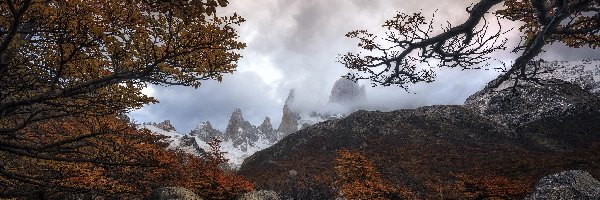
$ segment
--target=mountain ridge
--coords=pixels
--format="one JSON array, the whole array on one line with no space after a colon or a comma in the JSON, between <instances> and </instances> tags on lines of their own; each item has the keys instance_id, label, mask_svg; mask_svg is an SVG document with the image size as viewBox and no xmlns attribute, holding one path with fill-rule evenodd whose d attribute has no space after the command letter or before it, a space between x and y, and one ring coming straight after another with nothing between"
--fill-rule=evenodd
<instances>
[{"instance_id":1,"label":"mountain ridge","mask_svg":"<svg viewBox=\"0 0 600 200\"><path fill-rule=\"evenodd\" d=\"M361 153L371 159L384 176L393 184L407 187L415 191L420 198L437 198L441 190L459 199L464 198L463 194L453 194L460 185L457 181L467 177L478 177L493 180L502 179L515 186L531 189L537 180L543 176L573 168L589 171L593 175L600 176L600 154L594 153L600 150L600 98L592 87L582 86L573 81L557 79L560 75L545 77L558 84L541 86L526 84L518 88L518 97L507 87L498 90L486 87L469 98L464 105L438 105L384 112L374 111L357 111L344 118L322 122L287 136L274 145L252 155L241 166L239 173L256 183L259 188L270 188L276 190L283 190L292 170L301 177L322 177L317 180L334 180L336 151L346 149ZM524 198L528 191L516 193L510 198ZM600 61L590 61L590 65L596 66ZM333 181L324 183L333 187Z\"/></svg>"}]
</instances>

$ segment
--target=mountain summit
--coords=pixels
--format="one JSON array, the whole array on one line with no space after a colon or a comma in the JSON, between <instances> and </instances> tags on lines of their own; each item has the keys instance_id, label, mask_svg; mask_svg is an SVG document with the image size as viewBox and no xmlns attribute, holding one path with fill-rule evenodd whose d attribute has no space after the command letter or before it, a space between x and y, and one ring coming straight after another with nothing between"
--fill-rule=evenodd
<instances>
[{"instance_id":1,"label":"mountain summit","mask_svg":"<svg viewBox=\"0 0 600 200\"><path fill-rule=\"evenodd\" d=\"M367 97L366 92L365 86L360 86L355 82L351 80L344 78L339 78L334 84L332 88L331 93L329 97L329 103L342 105L346 106L350 106L355 107L353 106L365 105Z\"/></svg>"}]
</instances>

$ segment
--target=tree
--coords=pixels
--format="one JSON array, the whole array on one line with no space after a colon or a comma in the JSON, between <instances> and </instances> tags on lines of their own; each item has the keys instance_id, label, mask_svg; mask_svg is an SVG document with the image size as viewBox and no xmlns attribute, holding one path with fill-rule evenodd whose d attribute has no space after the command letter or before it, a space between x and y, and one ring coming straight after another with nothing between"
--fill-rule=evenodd
<instances>
[{"instance_id":1,"label":"tree","mask_svg":"<svg viewBox=\"0 0 600 200\"><path fill-rule=\"evenodd\" d=\"M356 152L352 153L346 150L340 150L338 153L337 164L335 168L337 176L335 183L339 188L339 191L344 198L351 199L393 199L414 197L412 193L408 190L403 188L395 187L383 180L382 175L377 171L373 165L367 158Z\"/></svg>"},{"instance_id":2,"label":"tree","mask_svg":"<svg viewBox=\"0 0 600 200\"><path fill-rule=\"evenodd\" d=\"M157 176L159 171L139 167L172 166L167 158L170 153L159 148L160 144L155 137L138 131L120 119L128 111L156 101L140 92L147 84L192 86L198 88L203 80L222 80L222 74L233 72L240 57L237 51L245 47L238 39L235 27L245 20L237 15L223 17L217 16L216 8L228 5L228 0L183 1L151 0L120 1L116 0L0 0L0 181L2 192L11 193L11 189L19 186L72 191L132 191L135 186L119 188L103 188L122 175L140 173ZM70 177L67 182L55 182ZM81 182L99 184L87 186ZM58 176L50 176L54 170ZM145 155L144 151L154 152ZM33 163L32 169L26 168ZM126 142L126 138L135 138Z\"/></svg>"},{"instance_id":3,"label":"tree","mask_svg":"<svg viewBox=\"0 0 600 200\"><path fill-rule=\"evenodd\" d=\"M399 13L393 18L385 22L383 26L388 30L385 37L381 39L365 30L351 31L345 36L360 39L358 46L372 53L368 55L348 53L340 58L340 62L347 68L358 71L354 73L349 73L346 77L353 80L368 79L372 81L374 85L396 85L408 90L408 84L434 81L435 73L430 69L421 65L468 69L478 69L489 65L490 55L494 51L506 49L507 38L501 38L504 34L499 20L497 24L501 29L489 34L490 24L486 19L486 15L498 4L504 6L495 12L496 16L523 23L520 29L524 34L522 41L513 51L520 54L508 69L500 67L505 73L492 87L497 87L503 82L510 79L514 80L514 86L518 85L519 81L527 81L540 82L535 76L540 73L534 66L527 64L542 52L545 45L560 41L571 47L577 47L588 46L595 49L600 43L600 1L596 0L482 0L467 9L468 19L458 26L450 26L443 28L439 34L434 34L433 22L428 20L420 13L407 14Z\"/></svg>"},{"instance_id":4,"label":"tree","mask_svg":"<svg viewBox=\"0 0 600 200\"><path fill-rule=\"evenodd\" d=\"M246 46L236 40L238 36L233 27L244 21L240 16L218 17L214 13L217 6L226 6L226 0L191 1L174 1L152 0L120 1L109 0L89 1L45 1L25 0L19 1L5 0L0 3L0 86L2 90L0 98L0 135L14 135L17 131L34 122L66 116L89 116L120 113L157 101L142 94L141 90L147 83L167 85L184 85L198 87L201 80L215 79L220 81L223 73L232 73L240 56L236 51Z\"/></svg>"},{"instance_id":5,"label":"tree","mask_svg":"<svg viewBox=\"0 0 600 200\"><path fill-rule=\"evenodd\" d=\"M172 163L176 166L169 173L179 181L176 185L183 186L191 189L203 199L235 199L248 192L252 191L254 187L253 184L243 179L244 178L231 172L224 171L222 167L228 161L224 156L225 152L220 151L220 140L216 138L213 138L209 145L206 157L202 159L186 154L185 160L180 160L176 163Z\"/></svg>"},{"instance_id":6,"label":"tree","mask_svg":"<svg viewBox=\"0 0 600 200\"><path fill-rule=\"evenodd\" d=\"M27 127L18 139L10 139L4 142L27 141L24 145L38 147L48 153L32 155L28 151L4 148L8 151L0 151L0 156L2 163L0 170L0 189L0 196L25 196L31 198L60 198L68 194L85 193L108 196L123 194L139 195L149 191L153 186L152 182L160 182L153 173L170 163L177 157L165 150L167 144L159 141L163 138L144 131L138 130L131 126L127 120L113 116L104 116L96 118L64 118L60 120L50 120ZM94 137L79 137L95 133Z\"/></svg>"},{"instance_id":7,"label":"tree","mask_svg":"<svg viewBox=\"0 0 600 200\"><path fill-rule=\"evenodd\" d=\"M1 166L0 173L0 197L20 197L62 199L69 195L90 195L119 198L133 198L137 199L145 197L155 188L163 186L179 186L191 189L205 199L230 199L252 190L254 186L237 175L223 170L219 166L226 162L219 150L219 141L210 142L211 149L205 157L197 157L183 152L167 150L168 143L163 142L164 136L155 135L146 130L139 130L131 126L126 119L113 116L106 116L98 118L68 118L60 120L50 120L26 128L27 137L32 145L43 146L48 153L29 157L25 152L0 152ZM94 137L81 138L62 146L57 145L55 141L66 143L64 138L76 138L90 133L100 133Z\"/></svg>"}]
</instances>

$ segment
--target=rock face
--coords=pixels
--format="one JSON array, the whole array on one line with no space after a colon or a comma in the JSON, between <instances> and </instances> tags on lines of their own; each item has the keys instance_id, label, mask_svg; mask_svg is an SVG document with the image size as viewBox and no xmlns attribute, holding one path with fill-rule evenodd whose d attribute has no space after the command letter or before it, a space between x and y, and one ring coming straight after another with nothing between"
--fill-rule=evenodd
<instances>
[{"instance_id":1,"label":"rock face","mask_svg":"<svg viewBox=\"0 0 600 200\"><path fill-rule=\"evenodd\" d=\"M229 123L224 134L223 141L232 141L234 147L239 148L243 151L247 151L248 146L254 144L259 138L259 132L258 128L254 126L244 119L240 108L236 108L233 112L229 121Z\"/></svg>"},{"instance_id":2,"label":"rock face","mask_svg":"<svg viewBox=\"0 0 600 200\"><path fill-rule=\"evenodd\" d=\"M485 88L469 97L465 102L466 106L474 108L478 110L483 114L508 127L515 128L522 124L540 119L546 116L553 116L565 110L588 104L595 99L600 91L600 61L584 61L574 62L547 62L541 61L533 63L539 67L539 70L547 73L542 73L539 77L544 85L527 82L518 84L521 86L514 91L510 88L515 83L511 81L507 81L503 83L497 88L492 88L493 83L497 82L499 78L490 82Z\"/></svg>"},{"instance_id":3,"label":"rock face","mask_svg":"<svg viewBox=\"0 0 600 200\"><path fill-rule=\"evenodd\" d=\"M223 133L213 128L210 122L206 121L207 122L203 122L199 123L195 129L191 131L189 135L197 138L202 141L206 142L210 142L211 139L215 137L218 138L222 137Z\"/></svg>"},{"instance_id":4,"label":"rock face","mask_svg":"<svg viewBox=\"0 0 600 200\"><path fill-rule=\"evenodd\" d=\"M343 117L349 113L355 111L366 104L367 99L365 86L360 86L356 83L350 80L343 78L341 78L335 82L332 88L327 105L323 105L323 109L316 111L299 111L293 109L295 103L295 94L294 90L291 90L287 98L283 108L283 113L281 123L277 130L281 136L285 136L320 122Z\"/></svg>"},{"instance_id":5,"label":"rock face","mask_svg":"<svg viewBox=\"0 0 600 200\"><path fill-rule=\"evenodd\" d=\"M500 176L526 187L533 185L535 181L551 172L563 171L575 168L588 171L595 176L600 176L600 124L600 98L591 86L587 88L567 80L557 79L558 75L546 80L559 84L547 85L524 85L519 90L521 96L515 96L507 87L495 89L486 88L470 97L464 105L443 106L428 106L415 109L403 109L390 112L358 111L344 118L326 121L300 130L284 138L276 144L249 157L238 172L257 184L258 189L265 188L276 189L277 185L285 182L288 172L293 169L301 176L321 176L333 178L335 163L336 151L344 149L358 151L371 160L392 184L409 186L421 199L440 199L438 188L451 187L457 180L456 174L463 174L472 177ZM509 194L509 199L524 199L529 193L520 189L521 193ZM465 199L465 196L456 196L449 199Z\"/></svg>"},{"instance_id":6,"label":"rock face","mask_svg":"<svg viewBox=\"0 0 600 200\"><path fill-rule=\"evenodd\" d=\"M575 170L570 171L566 171L544 177L536 185L533 193L525 199L530 200L568 200L572 199L585 200L596 200L600 199L600 182L585 171Z\"/></svg>"},{"instance_id":7,"label":"rock face","mask_svg":"<svg viewBox=\"0 0 600 200\"><path fill-rule=\"evenodd\" d=\"M272 191L265 190L261 190L259 191L253 191L245 194L239 198L237 199L240 200L279 200L281 199L276 192Z\"/></svg>"},{"instance_id":8,"label":"rock face","mask_svg":"<svg viewBox=\"0 0 600 200\"><path fill-rule=\"evenodd\" d=\"M329 103L354 106L358 106L366 103L366 90L364 86L360 86L355 82L351 80L344 78L339 78L334 84L329 97Z\"/></svg>"},{"instance_id":9,"label":"rock face","mask_svg":"<svg viewBox=\"0 0 600 200\"><path fill-rule=\"evenodd\" d=\"M273 128L269 117L265 117L265 118L263 121L263 122L258 128L260 132L269 142L273 143L277 142L277 141L282 138L279 138L276 130L274 129Z\"/></svg>"},{"instance_id":10,"label":"rock face","mask_svg":"<svg viewBox=\"0 0 600 200\"><path fill-rule=\"evenodd\" d=\"M291 111L290 107L291 105L294 101L294 90L290 90L290 91L283 108L283 113L281 122L277 131L283 134L284 135L288 135L297 131L298 131L298 126L299 114L295 112Z\"/></svg>"},{"instance_id":11,"label":"rock face","mask_svg":"<svg viewBox=\"0 0 600 200\"><path fill-rule=\"evenodd\" d=\"M166 120L157 124L155 123L152 124L155 126L165 131L176 131L174 127L171 123L170 120Z\"/></svg>"},{"instance_id":12,"label":"rock face","mask_svg":"<svg viewBox=\"0 0 600 200\"><path fill-rule=\"evenodd\" d=\"M177 132L173 126L171 125L169 119L159 123L145 123L139 126L139 128L147 129L153 133L160 135L167 136L166 140L169 144L168 149L177 150L185 152L193 155L200 156L204 155L205 152L203 148L198 144L194 138L188 135L184 135Z\"/></svg>"},{"instance_id":13,"label":"rock face","mask_svg":"<svg viewBox=\"0 0 600 200\"><path fill-rule=\"evenodd\" d=\"M162 187L153 191L151 195L150 200L202 200L200 197L193 192L185 188L179 187Z\"/></svg>"}]
</instances>

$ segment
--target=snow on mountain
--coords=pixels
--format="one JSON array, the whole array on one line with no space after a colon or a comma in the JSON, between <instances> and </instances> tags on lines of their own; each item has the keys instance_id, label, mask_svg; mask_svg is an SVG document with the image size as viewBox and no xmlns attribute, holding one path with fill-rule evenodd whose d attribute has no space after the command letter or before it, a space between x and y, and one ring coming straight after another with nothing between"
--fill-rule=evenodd
<instances>
[{"instance_id":1,"label":"snow on mountain","mask_svg":"<svg viewBox=\"0 0 600 200\"><path fill-rule=\"evenodd\" d=\"M193 138L196 144L201 148L207 151L209 147L208 143L214 138L221 140L221 151L225 152L225 158L229 160L229 167L235 169L241 165L244 159L256 152L272 145L280 139L273 128L270 122L270 118L266 117L262 124L258 127L254 126L244 119L241 109L237 108L232 112L232 114L225 132L221 132L213 128L210 122L200 122L197 127L189 133L189 136Z\"/></svg>"},{"instance_id":2,"label":"snow on mountain","mask_svg":"<svg viewBox=\"0 0 600 200\"><path fill-rule=\"evenodd\" d=\"M600 60L596 60L584 59L586 60L574 61L562 61L542 62L538 62L542 70L552 71L552 73L541 74L540 77L545 79L549 79L553 78L563 80L580 86L584 89L589 91L593 93L600 93Z\"/></svg>"},{"instance_id":3,"label":"snow on mountain","mask_svg":"<svg viewBox=\"0 0 600 200\"><path fill-rule=\"evenodd\" d=\"M573 62L559 61L548 62L544 61L539 61L529 64L536 66L541 73L537 76L543 84L521 81L515 91L520 95L516 95L510 87L514 85L514 81L505 81L497 88L492 87L499 79L491 81L485 88L469 97L465 102L466 106L479 110L479 112L488 116L494 120L511 128L515 128L520 124L536 120L548 115L552 115L563 110L570 109L584 105L588 103L587 101L600 93L600 60L582 60ZM528 67L529 70L535 67Z\"/></svg>"},{"instance_id":4,"label":"snow on mountain","mask_svg":"<svg viewBox=\"0 0 600 200\"><path fill-rule=\"evenodd\" d=\"M200 156L205 153L204 149L200 148L197 143L194 142L194 139L186 135L181 134L176 131L171 124L169 120L167 120L157 124L155 123L145 123L137 127L143 129L147 129L155 134L166 136L168 137L165 142L169 143L168 149L175 150L179 150L193 155Z\"/></svg>"},{"instance_id":5,"label":"snow on mountain","mask_svg":"<svg viewBox=\"0 0 600 200\"><path fill-rule=\"evenodd\" d=\"M290 91L283 109L282 121L278 129L274 129L270 121L270 117L266 117L260 126L254 126L244 119L242 110L238 108L234 109L225 132L222 132L213 128L210 122L200 122L195 129L188 134L184 134L178 133L168 120L160 123L150 123L141 125L141 128L146 128L155 133L167 136L169 137L170 149L179 150L200 156L209 148L208 143L214 138L221 140L221 151L225 152L225 158L229 160L230 168L236 169L243 163L244 159L259 151L271 146L286 136L307 127L330 119L341 118L355 110L366 102L366 95L365 88L352 81L344 79L339 79L334 85L331 92L328 103L319 111L306 111L294 110L294 104L299 103L295 101L294 90Z\"/></svg>"}]
</instances>

